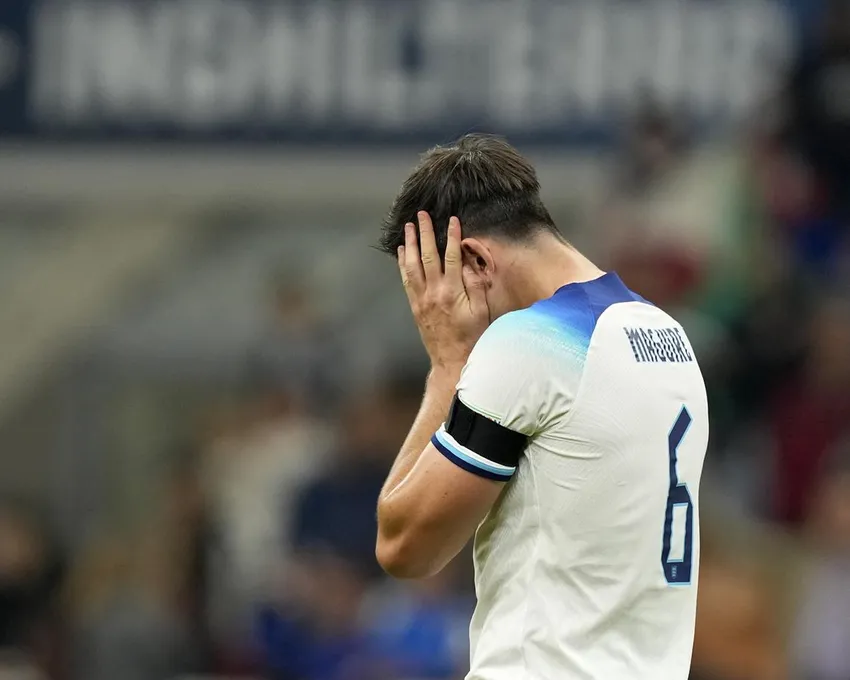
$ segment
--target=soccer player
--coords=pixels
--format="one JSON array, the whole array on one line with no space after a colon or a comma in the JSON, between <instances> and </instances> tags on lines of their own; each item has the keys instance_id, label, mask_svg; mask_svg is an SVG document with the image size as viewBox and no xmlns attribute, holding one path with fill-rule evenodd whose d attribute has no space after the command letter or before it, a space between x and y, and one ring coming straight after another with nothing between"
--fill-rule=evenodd
<instances>
[{"instance_id":1,"label":"soccer player","mask_svg":"<svg viewBox=\"0 0 850 680\"><path fill-rule=\"evenodd\" d=\"M399 578L422 578L439 572L475 534L474 555L478 604L471 622L471 680L686 680L689 670L694 630L699 550L699 483L708 437L707 399L702 376L683 328L670 316L627 288L615 273L603 273L561 237L540 197L536 171L513 147L498 138L473 135L427 153L402 188L384 225L381 247L397 257L403 285L432 365L420 410L379 497L376 557L387 572Z\"/></svg>"}]
</instances>

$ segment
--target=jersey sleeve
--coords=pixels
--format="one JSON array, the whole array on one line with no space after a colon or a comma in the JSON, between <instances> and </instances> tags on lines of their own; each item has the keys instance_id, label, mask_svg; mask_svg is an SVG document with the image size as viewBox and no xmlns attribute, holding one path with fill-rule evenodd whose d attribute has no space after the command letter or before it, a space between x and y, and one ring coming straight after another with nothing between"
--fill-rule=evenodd
<instances>
[{"instance_id":1,"label":"jersey sleeve","mask_svg":"<svg viewBox=\"0 0 850 680\"><path fill-rule=\"evenodd\" d=\"M475 346L461 375L454 403L446 422L434 436L432 442L445 456L464 469L484 477L501 481L510 480L530 439L545 431L549 425L567 414L574 398L583 365L578 353L570 351L557 327L526 310L504 316L491 325Z\"/></svg>"}]
</instances>

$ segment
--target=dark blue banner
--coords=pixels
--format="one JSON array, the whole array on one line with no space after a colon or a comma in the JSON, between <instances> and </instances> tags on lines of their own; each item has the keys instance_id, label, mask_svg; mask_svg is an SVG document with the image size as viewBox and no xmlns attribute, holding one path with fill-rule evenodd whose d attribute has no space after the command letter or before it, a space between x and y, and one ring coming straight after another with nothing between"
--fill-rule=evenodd
<instances>
[{"instance_id":1,"label":"dark blue banner","mask_svg":"<svg viewBox=\"0 0 850 680\"><path fill-rule=\"evenodd\" d=\"M566 144L609 141L621 129L624 117L650 91L666 104L686 110L707 131L736 122L758 99L793 48L797 8L808 3L773 0L306 0L300 2L249 0L21 0L0 5L0 136L68 141L155 140L355 144L433 143L470 130L499 132L521 143Z\"/></svg>"}]
</instances>

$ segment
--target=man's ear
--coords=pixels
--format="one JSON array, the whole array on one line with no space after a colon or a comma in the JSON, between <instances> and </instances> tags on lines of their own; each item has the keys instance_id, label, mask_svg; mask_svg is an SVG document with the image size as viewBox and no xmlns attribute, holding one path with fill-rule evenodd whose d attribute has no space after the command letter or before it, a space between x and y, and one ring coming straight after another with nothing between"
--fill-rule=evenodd
<instances>
[{"instance_id":1,"label":"man's ear","mask_svg":"<svg viewBox=\"0 0 850 680\"><path fill-rule=\"evenodd\" d=\"M467 238L462 241L463 264L470 266L476 274L489 279L494 274L495 268L495 263L492 252L488 246L477 238Z\"/></svg>"}]
</instances>

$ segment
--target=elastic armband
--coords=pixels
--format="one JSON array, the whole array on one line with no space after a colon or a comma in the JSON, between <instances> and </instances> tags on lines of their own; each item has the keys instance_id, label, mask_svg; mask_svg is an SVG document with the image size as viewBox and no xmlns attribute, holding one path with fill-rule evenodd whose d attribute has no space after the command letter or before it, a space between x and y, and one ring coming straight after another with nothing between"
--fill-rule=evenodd
<instances>
[{"instance_id":1,"label":"elastic armband","mask_svg":"<svg viewBox=\"0 0 850 680\"><path fill-rule=\"evenodd\" d=\"M446 423L432 438L432 443L446 457L460 467L476 475L499 481L508 481L515 473L519 460L527 445L527 436L511 430L469 408L455 395Z\"/></svg>"}]
</instances>

